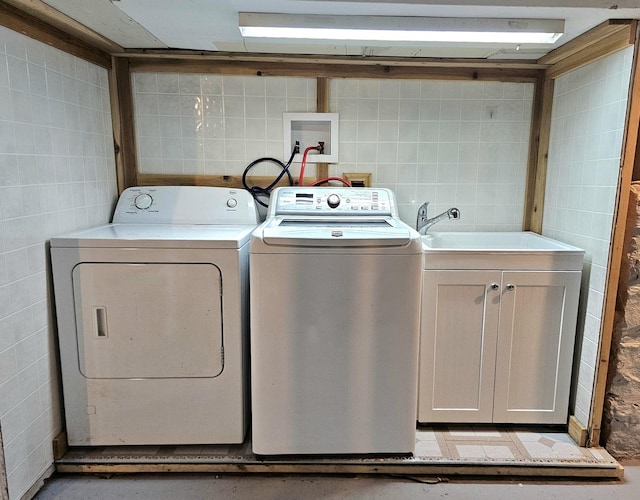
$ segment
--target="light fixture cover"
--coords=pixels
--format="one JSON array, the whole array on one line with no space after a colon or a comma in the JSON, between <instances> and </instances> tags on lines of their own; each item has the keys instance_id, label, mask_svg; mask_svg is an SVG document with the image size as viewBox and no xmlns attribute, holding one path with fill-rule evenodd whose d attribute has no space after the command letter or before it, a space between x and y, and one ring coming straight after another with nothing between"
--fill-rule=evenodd
<instances>
[{"instance_id":1,"label":"light fixture cover","mask_svg":"<svg viewBox=\"0 0 640 500\"><path fill-rule=\"evenodd\" d=\"M239 27L243 37L274 38L290 38L318 40L348 40L371 41L481 43L513 43L518 44L537 43L552 44L563 34L564 21L557 19L516 19L458 18L336 15L255 13L241 13L239 15Z\"/></svg>"}]
</instances>

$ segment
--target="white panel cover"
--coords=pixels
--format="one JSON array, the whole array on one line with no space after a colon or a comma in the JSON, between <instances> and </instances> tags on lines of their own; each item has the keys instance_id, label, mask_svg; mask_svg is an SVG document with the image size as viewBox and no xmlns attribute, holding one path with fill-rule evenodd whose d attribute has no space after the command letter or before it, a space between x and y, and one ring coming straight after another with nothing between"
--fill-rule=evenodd
<instances>
[{"instance_id":1,"label":"white panel cover","mask_svg":"<svg viewBox=\"0 0 640 500\"><path fill-rule=\"evenodd\" d=\"M205 263L182 264L170 263L81 263L73 269L73 282L80 372L87 378L156 378L215 377L223 370L220 271L215 265Z\"/></svg>"}]
</instances>

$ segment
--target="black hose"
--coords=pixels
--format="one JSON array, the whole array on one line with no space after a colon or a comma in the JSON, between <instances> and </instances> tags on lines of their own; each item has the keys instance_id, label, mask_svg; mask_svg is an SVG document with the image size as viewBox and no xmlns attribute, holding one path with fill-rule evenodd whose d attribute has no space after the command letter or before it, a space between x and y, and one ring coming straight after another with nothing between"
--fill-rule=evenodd
<instances>
[{"instance_id":1,"label":"black hose","mask_svg":"<svg viewBox=\"0 0 640 500\"><path fill-rule=\"evenodd\" d=\"M268 207L268 204L264 203L259 197L269 197L272 189L277 185L285 174L287 175L289 183L292 187L294 185L294 181L289 171L291 164L296 153L295 147L286 165L281 161L275 158L267 157L259 158L251 162L245 169L242 175L242 185L253 197L257 203L264 207ZM276 178L266 187L254 186L248 186L246 180L248 172L256 165L266 161L271 162L276 164L282 168L282 170Z\"/></svg>"}]
</instances>

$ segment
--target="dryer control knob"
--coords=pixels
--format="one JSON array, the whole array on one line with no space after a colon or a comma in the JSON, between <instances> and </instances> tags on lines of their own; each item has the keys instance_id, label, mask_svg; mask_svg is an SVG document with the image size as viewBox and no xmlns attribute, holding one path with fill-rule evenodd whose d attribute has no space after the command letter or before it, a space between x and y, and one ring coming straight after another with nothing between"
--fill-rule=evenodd
<instances>
[{"instance_id":1,"label":"dryer control knob","mask_svg":"<svg viewBox=\"0 0 640 500\"><path fill-rule=\"evenodd\" d=\"M235 208L237 205L237 200L233 198L229 198L226 203L227 207L231 208Z\"/></svg>"},{"instance_id":2,"label":"dryer control knob","mask_svg":"<svg viewBox=\"0 0 640 500\"><path fill-rule=\"evenodd\" d=\"M327 198L327 203L330 208L335 208L339 206L340 202L340 197L336 194L330 194Z\"/></svg>"},{"instance_id":3,"label":"dryer control knob","mask_svg":"<svg viewBox=\"0 0 640 500\"><path fill-rule=\"evenodd\" d=\"M134 201L135 206L139 209L144 210L148 209L152 204L153 203L153 199L150 194L143 194L137 195Z\"/></svg>"}]
</instances>

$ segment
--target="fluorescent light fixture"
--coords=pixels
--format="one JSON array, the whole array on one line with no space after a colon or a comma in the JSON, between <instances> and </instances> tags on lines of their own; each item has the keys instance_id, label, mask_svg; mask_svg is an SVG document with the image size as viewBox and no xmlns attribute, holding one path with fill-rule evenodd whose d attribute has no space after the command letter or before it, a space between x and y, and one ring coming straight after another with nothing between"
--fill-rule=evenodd
<instances>
[{"instance_id":1,"label":"fluorescent light fixture","mask_svg":"<svg viewBox=\"0 0 640 500\"><path fill-rule=\"evenodd\" d=\"M554 19L499 19L477 18L441 18L419 17L334 15L254 13L239 13L239 28L244 37L321 40L412 42L497 43L532 44L553 44L563 33L565 21Z\"/></svg>"}]
</instances>

